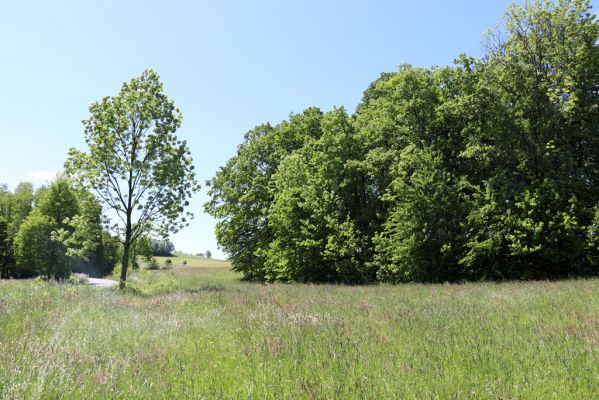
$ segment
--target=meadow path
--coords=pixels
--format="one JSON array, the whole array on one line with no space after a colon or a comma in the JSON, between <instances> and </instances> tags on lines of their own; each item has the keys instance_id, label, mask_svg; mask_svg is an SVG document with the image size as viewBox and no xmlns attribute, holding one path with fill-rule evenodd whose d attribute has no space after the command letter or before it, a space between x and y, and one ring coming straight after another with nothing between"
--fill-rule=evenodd
<instances>
[{"instance_id":1,"label":"meadow path","mask_svg":"<svg viewBox=\"0 0 599 400\"><path fill-rule=\"evenodd\" d=\"M88 284L93 287L107 287L118 286L118 282L113 280L108 279L92 278L88 278Z\"/></svg>"}]
</instances>

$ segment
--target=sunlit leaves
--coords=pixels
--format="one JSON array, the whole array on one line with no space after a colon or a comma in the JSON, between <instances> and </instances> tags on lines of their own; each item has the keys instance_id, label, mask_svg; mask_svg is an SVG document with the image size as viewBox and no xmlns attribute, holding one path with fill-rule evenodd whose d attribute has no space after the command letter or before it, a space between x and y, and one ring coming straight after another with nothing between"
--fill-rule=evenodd
<instances>
[{"instance_id":1,"label":"sunlit leaves","mask_svg":"<svg viewBox=\"0 0 599 400\"><path fill-rule=\"evenodd\" d=\"M176 232L188 224L187 220L194 216L183 209L191 195L199 189L189 150L185 141L178 140L174 134L181 124L181 114L172 101L163 92L163 86L154 70L146 70L141 76L124 83L119 94L105 98L90 106L90 117L84 121L86 142L89 147L88 153L71 149L65 166L67 171L85 187L93 191L105 206L113 212L109 214L117 222L111 226L122 239L126 249L141 236L153 231L163 236Z\"/></svg>"},{"instance_id":2,"label":"sunlit leaves","mask_svg":"<svg viewBox=\"0 0 599 400\"><path fill-rule=\"evenodd\" d=\"M236 155L209 181L211 199L205 209L218 219L217 240L230 257L235 269L252 279L292 281L456 281L464 279L542 278L597 273L597 200L599 196L599 46L599 27L586 0L536 1L510 6L501 25L487 36L487 53L481 61L461 54L453 66L425 69L402 64L397 72L385 73L368 87L354 116L348 117L341 108L324 114L312 108L274 126L267 124L248 132Z\"/></svg>"}]
</instances>

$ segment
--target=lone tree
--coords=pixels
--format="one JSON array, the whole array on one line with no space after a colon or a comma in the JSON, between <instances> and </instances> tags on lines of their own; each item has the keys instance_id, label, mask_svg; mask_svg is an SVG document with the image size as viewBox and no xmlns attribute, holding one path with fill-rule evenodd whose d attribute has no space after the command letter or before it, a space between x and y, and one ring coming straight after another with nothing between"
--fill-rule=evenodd
<instances>
[{"instance_id":1,"label":"lone tree","mask_svg":"<svg viewBox=\"0 0 599 400\"><path fill-rule=\"evenodd\" d=\"M179 141L174 134L181 122L181 114L172 101L163 92L163 86L157 73L147 69L141 76L124 83L118 95L106 97L90 106L90 117L83 121L89 153L71 149L64 169L83 186L95 192L109 213L109 220L117 221L108 227L120 237L124 248L120 281L120 286L125 287L130 251L139 238L152 232L165 236L170 232L175 233L188 224L193 215L183 210L192 194L199 190L190 153L185 141Z\"/></svg>"}]
</instances>

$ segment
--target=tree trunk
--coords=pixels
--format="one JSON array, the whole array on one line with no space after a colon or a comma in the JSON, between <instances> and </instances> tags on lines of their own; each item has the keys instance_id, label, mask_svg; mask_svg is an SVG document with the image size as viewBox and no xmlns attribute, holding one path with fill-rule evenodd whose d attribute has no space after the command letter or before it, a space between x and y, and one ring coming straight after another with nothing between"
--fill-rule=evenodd
<instances>
[{"instance_id":1,"label":"tree trunk","mask_svg":"<svg viewBox=\"0 0 599 400\"><path fill-rule=\"evenodd\" d=\"M119 286L121 289L125 288L126 284L127 268L128 268L129 260L129 255L130 247L129 238L127 238L124 244L124 251L121 264L121 273Z\"/></svg>"},{"instance_id":2,"label":"tree trunk","mask_svg":"<svg viewBox=\"0 0 599 400\"><path fill-rule=\"evenodd\" d=\"M129 182L129 190L128 203L126 223L125 232L124 251L121 266L121 274L119 286L122 289L124 289L126 285L126 280L127 270L129 262L129 255L132 242L131 243L132 235L132 225L131 221L132 209L131 201L132 197L131 182L131 175L130 173Z\"/></svg>"},{"instance_id":3,"label":"tree trunk","mask_svg":"<svg viewBox=\"0 0 599 400\"><path fill-rule=\"evenodd\" d=\"M132 242L132 217L133 207L132 203L133 195L133 189L132 184L134 180L131 168L129 171L127 204L126 213L126 223L125 232L124 251L122 261L121 275L119 287L124 290L126 283L126 278L129 261L129 255ZM131 165L135 159L136 147L136 141L134 140L132 147ZM135 124L133 127L133 131L135 131Z\"/></svg>"}]
</instances>

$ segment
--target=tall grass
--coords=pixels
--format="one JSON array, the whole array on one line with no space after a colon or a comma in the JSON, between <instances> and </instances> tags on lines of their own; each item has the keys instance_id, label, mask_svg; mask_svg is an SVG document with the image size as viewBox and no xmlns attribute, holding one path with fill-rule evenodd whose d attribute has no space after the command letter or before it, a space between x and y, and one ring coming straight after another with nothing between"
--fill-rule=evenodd
<instances>
[{"instance_id":1,"label":"tall grass","mask_svg":"<svg viewBox=\"0 0 599 400\"><path fill-rule=\"evenodd\" d=\"M584 399L599 398L599 280L492 284L371 286L265 285L238 282L225 265L187 267L166 271L134 271L128 292L34 281L3 281L0 285L0 399L123 398L269 399L298 398L336 399L353 398L533 398Z\"/></svg>"}]
</instances>

